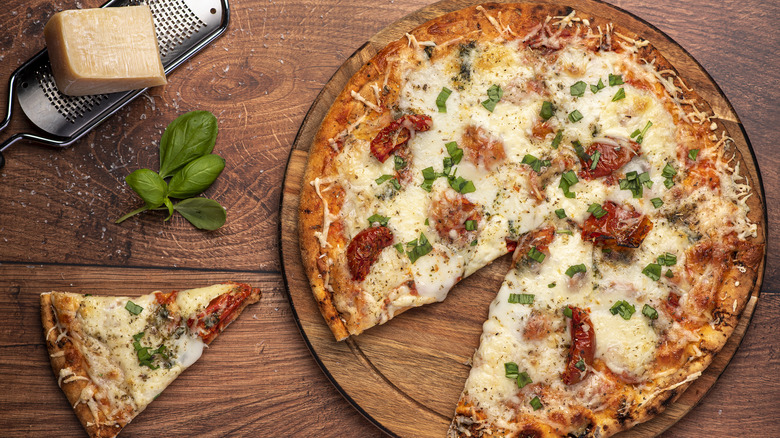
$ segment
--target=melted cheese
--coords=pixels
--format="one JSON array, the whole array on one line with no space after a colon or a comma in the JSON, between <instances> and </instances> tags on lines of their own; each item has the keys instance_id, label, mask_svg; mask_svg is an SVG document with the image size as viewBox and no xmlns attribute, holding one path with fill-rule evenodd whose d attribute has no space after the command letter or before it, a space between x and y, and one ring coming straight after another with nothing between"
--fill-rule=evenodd
<instances>
[{"instance_id":1,"label":"melted cheese","mask_svg":"<svg viewBox=\"0 0 780 438\"><path fill-rule=\"evenodd\" d=\"M167 322L154 312L158 308L154 294L134 298L95 296L85 297L76 315L82 328L82 340L86 354L89 376L99 389L107 394L112 403L129 404L135 410L141 411L174 380L182 371L196 362L200 357L205 345L198 335L192 333L183 326L169 336L164 328ZM212 299L229 291L232 285L215 285L209 287L182 291L177 294L176 303L182 315L182 324L205 308ZM156 369L141 365L134 344L134 337L141 333L139 344L143 347L150 347L150 351L165 346L165 352L169 359L166 364L155 360ZM135 316L125 308L129 300L144 309Z\"/></svg>"}]
</instances>

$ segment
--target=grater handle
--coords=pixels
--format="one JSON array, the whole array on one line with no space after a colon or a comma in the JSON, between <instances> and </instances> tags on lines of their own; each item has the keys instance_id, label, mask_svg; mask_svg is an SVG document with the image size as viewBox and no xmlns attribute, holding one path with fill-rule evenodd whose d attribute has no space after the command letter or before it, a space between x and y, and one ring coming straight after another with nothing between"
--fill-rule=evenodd
<instances>
[{"instance_id":1,"label":"grater handle","mask_svg":"<svg viewBox=\"0 0 780 438\"><path fill-rule=\"evenodd\" d=\"M5 119L0 124L0 131L4 130L8 126L11 121L14 97L14 85L17 79L17 75L21 68L20 66L9 78L7 108ZM22 138L20 134L16 134L2 143L0 146L0 169L4 168L5 160L2 152L13 143Z\"/></svg>"}]
</instances>

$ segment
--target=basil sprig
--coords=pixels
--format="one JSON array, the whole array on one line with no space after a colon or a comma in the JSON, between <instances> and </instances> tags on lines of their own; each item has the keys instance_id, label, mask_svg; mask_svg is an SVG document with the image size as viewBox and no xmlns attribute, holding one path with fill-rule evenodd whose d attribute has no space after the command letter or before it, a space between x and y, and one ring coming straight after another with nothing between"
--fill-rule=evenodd
<instances>
[{"instance_id":1,"label":"basil sprig","mask_svg":"<svg viewBox=\"0 0 780 438\"><path fill-rule=\"evenodd\" d=\"M160 172L155 172L149 169L140 169L133 172L124 179L131 188L145 202L143 206L119 218L115 223L120 223L132 216L148 210L168 210L167 222L176 210L198 229L215 230L221 227L226 221L226 211L218 202L205 198L194 198L210 187L225 167L225 160L218 155L212 154L218 130L216 117L208 111L193 111L180 116L168 125L160 141ZM175 205L171 198L183 200Z\"/></svg>"}]
</instances>

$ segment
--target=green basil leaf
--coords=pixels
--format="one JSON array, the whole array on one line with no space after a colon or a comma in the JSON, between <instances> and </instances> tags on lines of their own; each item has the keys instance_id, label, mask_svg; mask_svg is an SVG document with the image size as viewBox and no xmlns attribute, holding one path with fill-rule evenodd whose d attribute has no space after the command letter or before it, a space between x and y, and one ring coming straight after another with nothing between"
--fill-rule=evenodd
<instances>
[{"instance_id":1,"label":"green basil leaf","mask_svg":"<svg viewBox=\"0 0 780 438\"><path fill-rule=\"evenodd\" d=\"M209 187L221 173L225 166L225 160L217 154L211 154L202 156L192 161L176 173L170 181L169 186L168 196L179 199L192 197L201 193Z\"/></svg>"},{"instance_id":2,"label":"green basil leaf","mask_svg":"<svg viewBox=\"0 0 780 438\"><path fill-rule=\"evenodd\" d=\"M624 300L620 300L615 303L609 310L612 315L619 315L625 320L629 320L636 310L634 306Z\"/></svg>"},{"instance_id":3,"label":"green basil leaf","mask_svg":"<svg viewBox=\"0 0 780 438\"><path fill-rule=\"evenodd\" d=\"M383 216L379 214L374 214L368 218L369 226L373 225L373 223L378 223L382 226L387 226L388 222L390 218L388 217Z\"/></svg>"},{"instance_id":4,"label":"green basil leaf","mask_svg":"<svg viewBox=\"0 0 780 438\"><path fill-rule=\"evenodd\" d=\"M168 197L167 196L164 200L164 205L167 207L169 215L166 217L164 221L166 221L170 220L173 215L174 212L174 208L172 203Z\"/></svg>"},{"instance_id":5,"label":"green basil leaf","mask_svg":"<svg viewBox=\"0 0 780 438\"><path fill-rule=\"evenodd\" d=\"M217 119L213 114L207 111L193 111L182 115L169 124L162 136L160 144L160 175L164 178L171 176L178 170L194 159L212 152L216 139L218 130Z\"/></svg>"},{"instance_id":6,"label":"green basil leaf","mask_svg":"<svg viewBox=\"0 0 780 438\"><path fill-rule=\"evenodd\" d=\"M215 230L221 227L226 221L226 213L224 208L217 202L206 198L198 197L184 200L174 205L174 209L184 216L194 226L200 229L211 230Z\"/></svg>"},{"instance_id":7,"label":"green basil leaf","mask_svg":"<svg viewBox=\"0 0 780 438\"><path fill-rule=\"evenodd\" d=\"M563 130L559 129L556 134L551 144L552 149L557 149L562 140L563 136Z\"/></svg>"},{"instance_id":8,"label":"green basil leaf","mask_svg":"<svg viewBox=\"0 0 780 438\"><path fill-rule=\"evenodd\" d=\"M622 75L617 75L609 74L608 78L608 82L610 86L613 86L620 85L624 84L623 80Z\"/></svg>"},{"instance_id":9,"label":"green basil leaf","mask_svg":"<svg viewBox=\"0 0 780 438\"><path fill-rule=\"evenodd\" d=\"M625 98L626 96L624 88L621 87L615 95L613 96L612 101L614 102Z\"/></svg>"},{"instance_id":10,"label":"green basil leaf","mask_svg":"<svg viewBox=\"0 0 780 438\"><path fill-rule=\"evenodd\" d=\"M658 317L658 313L656 309L651 306L647 304L644 304L642 311L643 315L650 319L657 319Z\"/></svg>"},{"instance_id":11,"label":"green basil leaf","mask_svg":"<svg viewBox=\"0 0 780 438\"><path fill-rule=\"evenodd\" d=\"M149 169L138 169L125 177L126 182L139 196L145 202L147 209L152 209L162 205L166 196L167 190L167 185L161 176L155 172Z\"/></svg>"},{"instance_id":12,"label":"green basil leaf","mask_svg":"<svg viewBox=\"0 0 780 438\"><path fill-rule=\"evenodd\" d=\"M587 87L587 84L583 81L579 81L570 86L570 94L573 96L580 97L584 96L585 91Z\"/></svg>"},{"instance_id":13,"label":"green basil leaf","mask_svg":"<svg viewBox=\"0 0 780 438\"><path fill-rule=\"evenodd\" d=\"M436 103L438 110L438 112L443 113L447 113L446 103L447 99L448 99L452 92L451 90L443 86L442 89L438 96L437 95Z\"/></svg>"},{"instance_id":14,"label":"green basil leaf","mask_svg":"<svg viewBox=\"0 0 780 438\"><path fill-rule=\"evenodd\" d=\"M138 315L142 312L144 308L143 307L136 304L129 300L126 304L125 309L129 312L134 315Z\"/></svg>"},{"instance_id":15,"label":"green basil leaf","mask_svg":"<svg viewBox=\"0 0 780 438\"><path fill-rule=\"evenodd\" d=\"M551 118L554 114L555 113L555 109L551 102L547 101L543 101L542 107L539 114L544 120L547 120Z\"/></svg>"}]
</instances>

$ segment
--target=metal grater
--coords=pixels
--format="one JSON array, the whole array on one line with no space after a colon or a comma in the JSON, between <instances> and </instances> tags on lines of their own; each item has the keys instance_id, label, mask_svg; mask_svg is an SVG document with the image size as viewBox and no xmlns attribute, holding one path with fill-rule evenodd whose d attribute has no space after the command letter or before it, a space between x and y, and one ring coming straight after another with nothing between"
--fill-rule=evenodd
<instances>
[{"instance_id":1,"label":"metal grater","mask_svg":"<svg viewBox=\"0 0 780 438\"><path fill-rule=\"evenodd\" d=\"M17 69L10 77L7 116L0 126L0 130L5 129L11 120L14 94L18 96L19 105L27 117L42 133L17 133L0 144L0 169L4 164L3 151L18 140L25 139L56 147L68 147L147 89L88 96L67 96L59 92L53 79L47 51L45 48ZM229 20L229 9L228 0L110 0L101 7L117 7L147 4L151 7L162 62L166 75L214 40L226 30Z\"/></svg>"}]
</instances>

